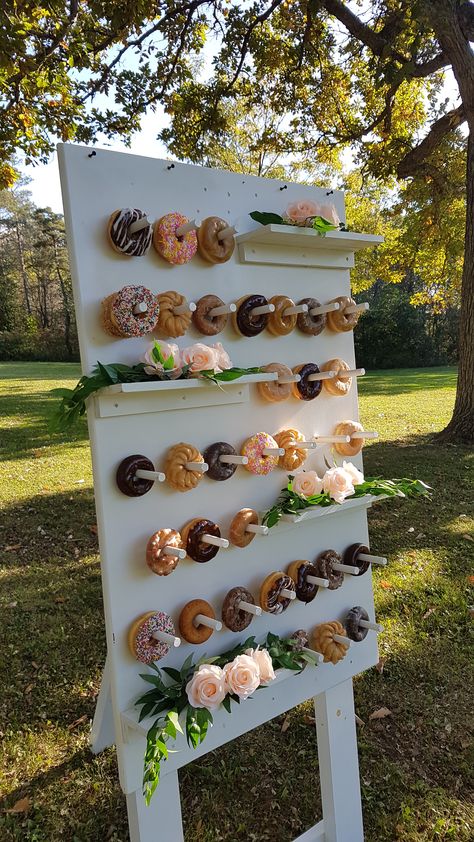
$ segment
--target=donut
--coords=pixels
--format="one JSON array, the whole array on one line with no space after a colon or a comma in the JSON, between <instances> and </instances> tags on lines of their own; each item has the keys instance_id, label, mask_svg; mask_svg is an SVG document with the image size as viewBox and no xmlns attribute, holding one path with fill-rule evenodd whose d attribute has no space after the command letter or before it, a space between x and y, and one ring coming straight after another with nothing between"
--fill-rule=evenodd
<instances>
[{"instance_id":1,"label":"donut","mask_svg":"<svg viewBox=\"0 0 474 842\"><path fill-rule=\"evenodd\" d=\"M279 458L279 466L284 469L287 473L292 473L304 463L308 455L306 449L300 448L295 443L299 441L304 441L304 437L300 431L292 428L281 431L274 436L277 445L285 450L285 455Z\"/></svg>"},{"instance_id":2,"label":"donut","mask_svg":"<svg viewBox=\"0 0 474 842\"><path fill-rule=\"evenodd\" d=\"M344 627L337 621L330 621L317 626L311 631L310 642L311 648L323 655L326 663L330 662L334 664L343 659L347 652L348 647L341 643L333 639L334 633L343 636L347 636Z\"/></svg>"},{"instance_id":3,"label":"donut","mask_svg":"<svg viewBox=\"0 0 474 842\"><path fill-rule=\"evenodd\" d=\"M188 470L185 465L189 462L204 462L202 454L191 444L180 442L169 449L166 456L164 471L166 475L166 480L173 489L182 492L188 491L196 487L202 479L204 474L199 471L193 470Z\"/></svg>"},{"instance_id":4,"label":"donut","mask_svg":"<svg viewBox=\"0 0 474 842\"><path fill-rule=\"evenodd\" d=\"M170 647L167 643L157 640L152 636L155 631L163 631L174 636L175 632L173 621L169 615L160 611L151 611L141 616L131 625L128 635L128 645L133 656L138 660L144 663L148 664L161 659L167 655Z\"/></svg>"},{"instance_id":5,"label":"donut","mask_svg":"<svg viewBox=\"0 0 474 842\"><path fill-rule=\"evenodd\" d=\"M215 614L211 605L206 601L202 599L193 599L186 604L182 610L179 617L179 629L181 637L191 644L200 644L205 642L210 638L213 633L213 629L201 624L194 626L194 620L197 615L201 614L215 620Z\"/></svg>"},{"instance_id":6,"label":"donut","mask_svg":"<svg viewBox=\"0 0 474 842\"><path fill-rule=\"evenodd\" d=\"M197 232L197 240L199 253L202 258L208 262L214 264L219 264L227 262L233 254L235 245L234 236L227 237L220 241L217 236L218 233L228 227L228 222L216 216L210 216L203 220Z\"/></svg>"},{"instance_id":7,"label":"donut","mask_svg":"<svg viewBox=\"0 0 474 842\"><path fill-rule=\"evenodd\" d=\"M241 601L254 605L255 601L252 594L246 588L238 586L231 589L225 596L222 606L222 620L228 629L234 632L240 632L249 626L253 619L253 615L244 610L240 610L238 606Z\"/></svg>"},{"instance_id":8,"label":"donut","mask_svg":"<svg viewBox=\"0 0 474 842\"><path fill-rule=\"evenodd\" d=\"M338 442L334 443L334 448L339 455L348 456L355 456L360 452L364 444L364 439L353 438L350 442ZM348 420L338 423L334 431L336 435L352 436L354 432L363 432L363 426L357 422Z\"/></svg>"},{"instance_id":9,"label":"donut","mask_svg":"<svg viewBox=\"0 0 474 842\"><path fill-rule=\"evenodd\" d=\"M173 572L179 562L179 556L162 552L165 547L181 549L183 546L182 538L179 532L170 528L162 528L153 534L148 541L146 549L146 561L148 566L153 573L162 576L166 576Z\"/></svg>"},{"instance_id":10,"label":"donut","mask_svg":"<svg viewBox=\"0 0 474 842\"><path fill-rule=\"evenodd\" d=\"M342 563L342 557L334 550L330 549L320 553L316 560L315 565L317 571L316 575L329 581L328 590L335 590L342 586L344 579L344 575L343 571L333 570L333 563Z\"/></svg>"},{"instance_id":11,"label":"donut","mask_svg":"<svg viewBox=\"0 0 474 842\"><path fill-rule=\"evenodd\" d=\"M346 376L336 374L336 376L322 381L324 389L330 394L336 396L344 396L350 391L352 384L352 377L344 377ZM321 367L321 371L333 371L350 370L350 366L343 360L339 358L334 358L324 363Z\"/></svg>"},{"instance_id":12,"label":"donut","mask_svg":"<svg viewBox=\"0 0 474 842\"><path fill-rule=\"evenodd\" d=\"M303 648L307 647L309 640L309 636L307 630L300 629L291 634L290 641L293 645L293 650L296 652L301 652Z\"/></svg>"},{"instance_id":13,"label":"donut","mask_svg":"<svg viewBox=\"0 0 474 842\"><path fill-rule=\"evenodd\" d=\"M228 314L224 314L217 316L211 316L210 311L225 304L217 295L208 294L200 298L196 304L196 309L192 315L192 319L194 326L198 332L204 335L209 336L215 335L223 331L227 324L228 318Z\"/></svg>"},{"instance_id":14,"label":"donut","mask_svg":"<svg viewBox=\"0 0 474 842\"><path fill-rule=\"evenodd\" d=\"M119 490L124 494L130 497L137 497L142 496L150 491L154 484L154 480L141 479L136 476L137 469L155 471L153 463L146 457L141 455L132 455L122 460L119 465L116 472L116 480Z\"/></svg>"},{"instance_id":15,"label":"donut","mask_svg":"<svg viewBox=\"0 0 474 842\"><path fill-rule=\"evenodd\" d=\"M322 380L309 381L308 377L313 374L317 374L321 371L316 363L307 363L295 366L293 369L293 374L299 374L301 378L299 382L291 384L292 392L295 397L302 400L309 401L318 397L322 389Z\"/></svg>"},{"instance_id":16,"label":"donut","mask_svg":"<svg viewBox=\"0 0 474 842\"><path fill-rule=\"evenodd\" d=\"M359 554L369 554L370 552L369 548L365 545L357 543L354 543L345 550L343 558L345 564L352 566L358 567L360 576L367 572L370 567L370 562L359 560Z\"/></svg>"},{"instance_id":17,"label":"donut","mask_svg":"<svg viewBox=\"0 0 474 842\"><path fill-rule=\"evenodd\" d=\"M351 297L343 296L338 296L329 303L337 303L340 305L338 310L327 313L327 323L330 330L334 332L348 332L354 329L358 322L360 316L360 312L348 313L345 312L346 308L354 306L356 303Z\"/></svg>"},{"instance_id":18,"label":"donut","mask_svg":"<svg viewBox=\"0 0 474 842\"><path fill-rule=\"evenodd\" d=\"M291 383L279 383L277 379L272 381L260 382L256 385L260 396L265 400L269 402L280 402L288 399L291 394ZM277 373L279 377L292 377L292 370L286 365L279 363L271 363L261 367L261 372L266 373Z\"/></svg>"},{"instance_id":19,"label":"donut","mask_svg":"<svg viewBox=\"0 0 474 842\"><path fill-rule=\"evenodd\" d=\"M180 306L186 302L185 296L173 290L170 290L156 295L160 310L157 325L157 329L163 336L175 338L184 335L189 328L192 316L191 311L187 310L183 313L175 314L173 309Z\"/></svg>"},{"instance_id":20,"label":"donut","mask_svg":"<svg viewBox=\"0 0 474 842\"><path fill-rule=\"evenodd\" d=\"M231 444L224 442L215 442L207 447L203 453L204 461L209 465L207 475L210 479L218 481L224 481L232 477L236 471L237 465L220 461L220 456L227 455L236 455L236 451Z\"/></svg>"},{"instance_id":21,"label":"donut","mask_svg":"<svg viewBox=\"0 0 474 842\"><path fill-rule=\"evenodd\" d=\"M306 560L298 560L292 562L287 569L288 574L294 582L297 599L305 603L311 602L315 597L318 591L318 586L307 582L307 575L319 576L316 567Z\"/></svg>"},{"instance_id":22,"label":"donut","mask_svg":"<svg viewBox=\"0 0 474 842\"><path fill-rule=\"evenodd\" d=\"M152 242L153 228L151 224L133 233L129 233L129 228L131 224L141 219L146 218L146 213L138 209L127 208L123 208L112 213L108 221L107 232L110 244L116 252L130 256L143 256L148 250Z\"/></svg>"},{"instance_id":23,"label":"donut","mask_svg":"<svg viewBox=\"0 0 474 842\"><path fill-rule=\"evenodd\" d=\"M306 334L315 336L320 334L326 326L327 321L326 314L321 314L312 316L310 313L311 310L321 306L320 302L314 298L304 298L297 304L307 304L308 308L308 313L299 313L297 317L297 326L300 331Z\"/></svg>"},{"instance_id":24,"label":"donut","mask_svg":"<svg viewBox=\"0 0 474 842\"><path fill-rule=\"evenodd\" d=\"M360 626L360 620L369 621L369 615L362 606L354 606L349 611L344 620L344 623L347 635L350 639L356 642L362 642L368 634L368 629Z\"/></svg>"},{"instance_id":25,"label":"donut","mask_svg":"<svg viewBox=\"0 0 474 842\"><path fill-rule=\"evenodd\" d=\"M290 298L284 295L276 295L269 299L269 303L274 305L275 309L273 313L268 314L268 322L267 326L270 333L276 336L286 335L293 331L297 322L297 318L296 314L285 316L284 313L287 309L294 306L294 301Z\"/></svg>"},{"instance_id":26,"label":"donut","mask_svg":"<svg viewBox=\"0 0 474 842\"><path fill-rule=\"evenodd\" d=\"M201 539L206 533L218 537L222 537L218 525L211 521L203 518L194 518L185 525L181 531L182 540L188 556L198 563L205 563L213 559L219 551L219 547L212 544L205 543Z\"/></svg>"},{"instance_id":27,"label":"donut","mask_svg":"<svg viewBox=\"0 0 474 842\"><path fill-rule=\"evenodd\" d=\"M176 230L181 226L189 221L188 218L176 212L172 212L163 216L155 223L153 237L153 244L156 251L169 263L175 265L181 265L189 262L196 253L197 249L197 239L195 231L189 231L181 237L176 236Z\"/></svg>"},{"instance_id":28,"label":"donut","mask_svg":"<svg viewBox=\"0 0 474 842\"><path fill-rule=\"evenodd\" d=\"M258 525L259 521L258 513L254 510L249 508L243 508L235 515L230 524L229 531L229 540L232 545L241 548L247 547L255 537L256 533L252 532L246 531L247 526L250 524Z\"/></svg>"},{"instance_id":29,"label":"donut","mask_svg":"<svg viewBox=\"0 0 474 842\"><path fill-rule=\"evenodd\" d=\"M264 455L262 451L266 448L277 448L278 446L274 438L267 433L263 432L259 432L248 438L241 447L241 455L248 457L248 463L244 466L250 473L258 475L267 475L278 465L279 455Z\"/></svg>"},{"instance_id":30,"label":"donut","mask_svg":"<svg viewBox=\"0 0 474 842\"><path fill-rule=\"evenodd\" d=\"M144 336L155 329L159 315L159 305L157 299L150 290L140 285L128 285L106 297L102 302L102 321L105 331L114 337L125 338ZM148 309L143 313L136 314L132 311L136 305L144 303Z\"/></svg>"},{"instance_id":31,"label":"donut","mask_svg":"<svg viewBox=\"0 0 474 842\"><path fill-rule=\"evenodd\" d=\"M266 305L270 302L262 295L258 294L252 294L241 298L236 302L237 310L232 315L232 323L234 328L237 333L245 337L251 338L260 334L268 325L269 314L252 315L251 311L255 308Z\"/></svg>"},{"instance_id":32,"label":"donut","mask_svg":"<svg viewBox=\"0 0 474 842\"><path fill-rule=\"evenodd\" d=\"M265 612L278 615L287 609L291 601L288 597L282 597L280 592L284 589L295 591L295 584L292 578L283 572L277 571L269 574L262 583L260 590L259 600L262 608Z\"/></svg>"}]
</instances>

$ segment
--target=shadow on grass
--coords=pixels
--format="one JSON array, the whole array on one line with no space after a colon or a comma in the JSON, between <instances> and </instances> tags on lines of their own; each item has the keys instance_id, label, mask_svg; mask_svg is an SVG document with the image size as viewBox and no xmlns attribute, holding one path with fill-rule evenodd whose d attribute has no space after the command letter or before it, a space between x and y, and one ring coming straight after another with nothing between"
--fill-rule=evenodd
<instances>
[{"instance_id":1,"label":"shadow on grass","mask_svg":"<svg viewBox=\"0 0 474 842\"><path fill-rule=\"evenodd\" d=\"M363 396L382 395L394 395L432 389L441 389L452 388L456 387L457 373L456 368L426 368L422 369L394 370L368 372L366 376L358 382L358 393Z\"/></svg>"}]
</instances>

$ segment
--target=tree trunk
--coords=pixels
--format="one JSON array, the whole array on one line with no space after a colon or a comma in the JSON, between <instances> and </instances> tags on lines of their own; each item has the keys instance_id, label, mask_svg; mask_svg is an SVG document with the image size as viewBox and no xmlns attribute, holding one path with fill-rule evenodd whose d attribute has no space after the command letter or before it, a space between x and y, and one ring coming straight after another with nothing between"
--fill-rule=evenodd
<instances>
[{"instance_id":1,"label":"tree trunk","mask_svg":"<svg viewBox=\"0 0 474 842\"><path fill-rule=\"evenodd\" d=\"M32 312L29 294L29 286L28 277L25 264L23 249L23 244L18 219L15 223L16 236L17 242L20 271L22 279L24 292L26 309L29 316L31 316Z\"/></svg>"},{"instance_id":2,"label":"tree trunk","mask_svg":"<svg viewBox=\"0 0 474 842\"><path fill-rule=\"evenodd\" d=\"M59 263L59 259L56 239L53 237L53 244L55 259L56 271L60 287L63 300L64 314L64 341L68 353L69 359L73 359L73 350L71 340L71 325L70 302L69 296L66 287L61 271Z\"/></svg>"}]
</instances>

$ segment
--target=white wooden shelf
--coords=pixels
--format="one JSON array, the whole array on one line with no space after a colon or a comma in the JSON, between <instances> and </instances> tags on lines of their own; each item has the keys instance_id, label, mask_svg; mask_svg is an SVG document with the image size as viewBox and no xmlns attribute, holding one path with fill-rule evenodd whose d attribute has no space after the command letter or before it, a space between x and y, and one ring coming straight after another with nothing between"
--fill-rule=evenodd
<instances>
[{"instance_id":1,"label":"white wooden shelf","mask_svg":"<svg viewBox=\"0 0 474 842\"><path fill-rule=\"evenodd\" d=\"M369 247L375 247L384 241L382 236L362 233L331 231L322 236L312 229L285 225L269 224L236 236L241 262L246 263L276 264L332 268L350 268L354 266L353 252Z\"/></svg>"},{"instance_id":2,"label":"white wooden shelf","mask_svg":"<svg viewBox=\"0 0 474 842\"><path fill-rule=\"evenodd\" d=\"M279 375L275 372L263 372L259 373L246 375L231 381L220 382L219 386L215 383L204 378L195 378L160 381L122 383L109 386L104 388L100 391L100 395L106 395L122 393L159 392L180 389L212 388L215 389L221 386L224 388L229 386L249 383L264 382L268 382L276 380Z\"/></svg>"}]
</instances>

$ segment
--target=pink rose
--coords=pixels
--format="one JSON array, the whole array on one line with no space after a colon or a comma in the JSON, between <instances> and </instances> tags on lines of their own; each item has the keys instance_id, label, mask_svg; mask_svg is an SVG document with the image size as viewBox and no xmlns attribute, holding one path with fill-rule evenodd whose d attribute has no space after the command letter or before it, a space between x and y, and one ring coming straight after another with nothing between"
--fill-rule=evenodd
<instances>
[{"instance_id":1,"label":"pink rose","mask_svg":"<svg viewBox=\"0 0 474 842\"><path fill-rule=\"evenodd\" d=\"M292 489L295 493L305 497L313 496L322 492L323 486L322 480L317 475L316 471L301 471L295 475L292 484Z\"/></svg>"},{"instance_id":2,"label":"pink rose","mask_svg":"<svg viewBox=\"0 0 474 842\"><path fill-rule=\"evenodd\" d=\"M211 711L217 709L222 702L226 695L226 689L224 673L220 667L213 665L205 664L201 664L186 686L186 691L190 705L196 708L203 707Z\"/></svg>"},{"instance_id":3,"label":"pink rose","mask_svg":"<svg viewBox=\"0 0 474 842\"><path fill-rule=\"evenodd\" d=\"M260 674L259 667L254 659L247 655L238 655L233 661L225 665L223 669L226 683L227 691L232 694L236 694L240 699L245 699L249 696L259 687L260 681Z\"/></svg>"},{"instance_id":4,"label":"pink rose","mask_svg":"<svg viewBox=\"0 0 474 842\"><path fill-rule=\"evenodd\" d=\"M343 469L351 476L352 482L354 486L362 484L364 481L364 477L362 472L358 470L354 464L350 462L343 461Z\"/></svg>"},{"instance_id":5,"label":"pink rose","mask_svg":"<svg viewBox=\"0 0 474 842\"><path fill-rule=\"evenodd\" d=\"M287 207L285 215L288 219L295 223L302 223L309 217L321 215L321 209L319 205L309 200L303 200L303 201L292 203Z\"/></svg>"},{"instance_id":6,"label":"pink rose","mask_svg":"<svg viewBox=\"0 0 474 842\"><path fill-rule=\"evenodd\" d=\"M354 489L351 475L342 467L336 467L326 471L323 478L323 489L332 499L341 504L345 498L354 494Z\"/></svg>"},{"instance_id":7,"label":"pink rose","mask_svg":"<svg viewBox=\"0 0 474 842\"><path fill-rule=\"evenodd\" d=\"M215 351L217 356L217 364L218 368L222 371L228 369L232 367L232 363L228 354L221 343L218 342L211 346Z\"/></svg>"},{"instance_id":8,"label":"pink rose","mask_svg":"<svg viewBox=\"0 0 474 842\"><path fill-rule=\"evenodd\" d=\"M160 341L155 343L146 351L141 360L145 365L145 370L147 374L152 375L163 372L165 370L169 372L174 371L181 366L180 352L178 346L173 343L168 343L164 341ZM158 358L160 354L162 361ZM172 361L168 358L172 357Z\"/></svg>"},{"instance_id":9,"label":"pink rose","mask_svg":"<svg viewBox=\"0 0 474 842\"><path fill-rule=\"evenodd\" d=\"M334 204L328 204L320 207L319 211L319 215L336 226L338 227L340 223L340 219L338 215Z\"/></svg>"},{"instance_id":10,"label":"pink rose","mask_svg":"<svg viewBox=\"0 0 474 842\"><path fill-rule=\"evenodd\" d=\"M197 343L182 350L182 365L190 365L190 372L196 372L210 370L215 370L218 366L218 356L216 350L212 347L208 346L203 343Z\"/></svg>"},{"instance_id":11,"label":"pink rose","mask_svg":"<svg viewBox=\"0 0 474 842\"><path fill-rule=\"evenodd\" d=\"M245 651L245 654L252 658L256 663L258 667L260 676L260 685L266 685L275 679L275 673L273 667L272 660L267 650L258 648L256 649L249 649Z\"/></svg>"}]
</instances>

